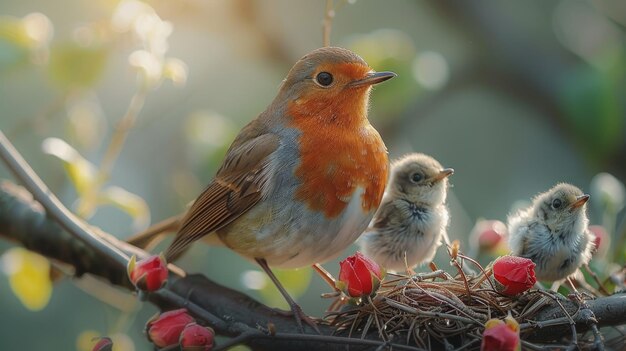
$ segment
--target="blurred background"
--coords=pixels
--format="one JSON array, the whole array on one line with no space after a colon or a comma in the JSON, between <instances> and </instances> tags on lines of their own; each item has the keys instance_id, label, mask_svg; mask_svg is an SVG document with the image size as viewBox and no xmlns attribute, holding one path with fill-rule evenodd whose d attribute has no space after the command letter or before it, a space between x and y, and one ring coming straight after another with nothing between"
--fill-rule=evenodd
<instances>
[{"instance_id":1,"label":"blurred background","mask_svg":"<svg viewBox=\"0 0 626 351\"><path fill-rule=\"evenodd\" d=\"M462 250L480 258L482 264L506 250L499 236L507 235L499 222L480 222L481 218L506 222L507 214L560 181L573 183L592 195L588 214L599 233L604 231L601 247L592 264L602 280L624 265L624 182L626 170L626 2L620 0L498 1L334 1L331 16L326 16L327 1L249 1L157 0L153 1L3 0L0 9L0 128L63 202L91 223L122 238L181 211L208 183L237 131L268 105L293 62L322 44L323 19L332 17L331 44L354 49L376 70L392 70L400 75L373 91L370 118L385 140L392 158L414 151L428 153L456 171L452 177L450 237L460 240ZM103 288L93 279L77 281L67 278L50 285L48 262L0 240L0 349L90 350L92 336L112 335L118 350L147 350L151 347L142 334L143 324L157 310L126 293ZM256 266L225 249L197 245L179 262L187 271L203 273L221 284L244 291L272 306L285 307L281 298ZM321 316L330 302L319 297L331 289L308 268L278 274L309 315ZM445 251L441 249L436 259L440 267L447 267ZM338 260L324 265L331 273L338 274ZM0 178L12 179L8 171L0 165Z\"/></svg>"}]
</instances>

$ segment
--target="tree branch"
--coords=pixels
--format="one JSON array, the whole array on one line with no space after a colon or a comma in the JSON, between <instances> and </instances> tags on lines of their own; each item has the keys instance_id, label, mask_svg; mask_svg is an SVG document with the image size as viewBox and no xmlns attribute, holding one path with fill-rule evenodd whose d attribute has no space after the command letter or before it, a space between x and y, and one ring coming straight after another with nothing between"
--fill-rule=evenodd
<instances>
[{"instance_id":1,"label":"tree branch","mask_svg":"<svg viewBox=\"0 0 626 351\"><path fill-rule=\"evenodd\" d=\"M621 293L592 300L586 302L588 309L594 314L599 326L605 326L622 325L625 323L624 316L626 316L626 294ZM529 328L532 323L525 323L521 325L522 330L528 328L528 332L524 334L526 339L532 341L542 341L544 342L556 339L561 335L568 333L570 329L569 322L559 325L549 325L551 327ZM566 300L561 302L576 324L576 329L578 332L590 330L591 315L573 301ZM543 321L565 319L567 318L560 306L553 304L542 309L536 316L535 321Z\"/></svg>"}]
</instances>

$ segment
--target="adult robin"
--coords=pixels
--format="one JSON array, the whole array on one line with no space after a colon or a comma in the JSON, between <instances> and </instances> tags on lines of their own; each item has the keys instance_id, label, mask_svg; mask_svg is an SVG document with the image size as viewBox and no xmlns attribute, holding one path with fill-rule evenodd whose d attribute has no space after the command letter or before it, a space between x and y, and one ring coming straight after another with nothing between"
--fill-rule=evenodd
<instances>
[{"instance_id":1,"label":"adult robin","mask_svg":"<svg viewBox=\"0 0 626 351\"><path fill-rule=\"evenodd\" d=\"M416 265L431 261L443 239L447 240L447 227L449 220L449 213L445 203L448 185L448 177L454 173L453 169L442 167L438 161L427 155L419 153L412 153L392 162L391 177L381 204L370 225L358 241L362 252L387 269L396 272L412 269Z\"/></svg>"},{"instance_id":2,"label":"adult robin","mask_svg":"<svg viewBox=\"0 0 626 351\"><path fill-rule=\"evenodd\" d=\"M586 206L589 196L573 185L561 183L534 198L531 206L508 216L509 244L512 254L530 259L536 264L535 271L538 280L560 281L567 278L576 272L583 264L587 264L591 258L594 245L594 235L588 230L588 219L586 213Z\"/></svg>"},{"instance_id":3,"label":"adult robin","mask_svg":"<svg viewBox=\"0 0 626 351\"><path fill-rule=\"evenodd\" d=\"M217 235L226 246L243 256L255 260L271 278L289 304L300 327L302 319L315 326L282 287L269 267L296 268L323 262L334 258L355 241L367 226L381 201L388 174L388 156L383 140L367 119L370 92L373 85L395 77L395 72L374 72L363 59L349 50L337 47L325 47L313 51L303 57L292 67L274 99L267 109L243 128L232 143L215 177L195 201L182 220L179 231L164 255L169 261L176 258L195 241L207 235Z\"/></svg>"}]
</instances>

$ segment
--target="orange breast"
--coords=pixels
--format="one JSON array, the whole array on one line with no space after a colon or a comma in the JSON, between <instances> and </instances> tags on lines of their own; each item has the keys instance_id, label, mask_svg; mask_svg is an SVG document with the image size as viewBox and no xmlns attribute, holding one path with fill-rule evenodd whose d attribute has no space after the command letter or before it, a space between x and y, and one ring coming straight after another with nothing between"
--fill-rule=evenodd
<instances>
[{"instance_id":1,"label":"orange breast","mask_svg":"<svg viewBox=\"0 0 626 351\"><path fill-rule=\"evenodd\" d=\"M338 109L331 106L321 110L329 113L310 115L311 110L321 111L310 105L322 103L312 99L304 103L290 103L287 111L292 118L292 126L302 131L299 143L301 162L295 173L302 183L296 194L296 199L305 202L311 210L322 212L329 218L335 218L344 210L357 187L365 189L360 199L363 211L374 211L380 204L388 176L388 158L386 148L379 134L360 113L365 113L367 105Z\"/></svg>"}]
</instances>

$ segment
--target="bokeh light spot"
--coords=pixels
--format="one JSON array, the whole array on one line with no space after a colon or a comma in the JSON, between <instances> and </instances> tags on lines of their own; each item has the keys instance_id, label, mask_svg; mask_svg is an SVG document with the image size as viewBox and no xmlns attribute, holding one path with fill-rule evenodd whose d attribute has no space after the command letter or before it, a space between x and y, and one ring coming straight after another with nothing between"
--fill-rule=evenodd
<instances>
[{"instance_id":1,"label":"bokeh light spot","mask_svg":"<svg viewBox=\"0 0 626 351\"><path fill-rule=\"evenodd\" d=\"M255 290L259 290L265 287L267 283L266 275L262 272L254 270L247 270L241 274L241 281L242 285L249 289Z\"/></svg>"},{"instance_id":2,"label":"bokeh light spot","mask_svg":"<svg viewBox=\"0 0 626 351\"><path fill-rule=\"evenodd\" d=\"M412 66L413 74L418 83L428 90L437 90L444 86L449 77L449 68L445 58L440 54L432 51L429 51L418 54L414 61Z\"/></svg>"}]
</instances>

